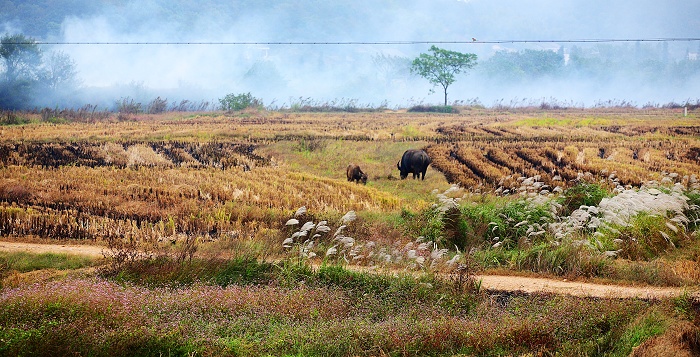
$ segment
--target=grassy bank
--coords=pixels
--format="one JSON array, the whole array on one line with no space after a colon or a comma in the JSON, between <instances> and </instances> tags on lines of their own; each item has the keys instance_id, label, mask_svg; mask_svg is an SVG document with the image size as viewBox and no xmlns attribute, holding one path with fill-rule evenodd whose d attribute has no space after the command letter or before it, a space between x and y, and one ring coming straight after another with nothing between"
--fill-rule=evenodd
<instances>
[{"instance_id":1,"label":"grassy bank","mask_svg":"<svg viewBox=\"0 0 700 357\"><path fill-rule=\"evenodd\" d=\"M488 293L478 291L471 281L458 278L441 279L428 275L418 277L352 272L337 266L323 266L314 270L303 264L287 261L276 264L260 263L247 258L227 261L195 261L185 264L163 261L132 265L117 273L90 278L70 278L4 290L0 295L0 354L8 356L74 354L100 356L129 355L169 355L238 356L292 355L307 356L407 355L447 356L461 354L480 356L544 354L627 356L636 345L688 318L683 312L691 306L683 298L664 302L566 297L542 294ZM196 279L183 282L185 276Z\"/></svg>"}]
</instances>

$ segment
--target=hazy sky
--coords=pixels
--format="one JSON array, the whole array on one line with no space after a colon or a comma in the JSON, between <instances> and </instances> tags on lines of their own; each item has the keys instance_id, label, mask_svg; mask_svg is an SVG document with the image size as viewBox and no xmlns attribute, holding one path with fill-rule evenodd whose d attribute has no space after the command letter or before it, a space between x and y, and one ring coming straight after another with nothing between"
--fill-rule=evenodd
<instances>
[{"instance_id":1,"label":"hazy sky","mask_svg":"<svg viewBox=\"0 0 700 357\"><path fill-rule=\"evenodd\" d=\"M87 15L67 17L49 40L63 42L115 43L178 42L292 42L453 41L468 41L464 44L437 44L443 48L477 54L481 63L498 50L555 49L562 45L569 50L573 43L540 43L496 44L470 43L472 38L482 41L505 40L647 39L700 37L700 1L660 0L523 0L337 1L214 1L196 2L156 0L107 1L103 11ZM84 88L118 88L120 96L157 95L171 99L217 99L229 93L251 92L266 103L288 104L293 98L310 97L319 100L351 98L363 103L378 103L387 99L391 105L404 105L409 102L441 103L442 94L439 88L431 95L428 81L403 75L393 77L381 72L371 60L381 55L399 56L411 59L431 48L429 43L406 45L212 45L142 44L56 45L51 50L61 50L74 59ZM539 80L514 86L500 86L486 80L477 67L468 75L460 78L450 90L450 101L477 98L487 106L496 101L529 98L546 98L590 104L598 100L623 99L640 103L678 101L700 97L700 79L680 85L640 84L631 78L613 73L601 79ZM679 59L688 52L699 52L700 42L669 42L671 59ZM21 23L14 22L13 29L22 32ZM643 43L657 49L660 43ZM580 48L594 45L577 44Z\"/></svg>"}]
</instances>

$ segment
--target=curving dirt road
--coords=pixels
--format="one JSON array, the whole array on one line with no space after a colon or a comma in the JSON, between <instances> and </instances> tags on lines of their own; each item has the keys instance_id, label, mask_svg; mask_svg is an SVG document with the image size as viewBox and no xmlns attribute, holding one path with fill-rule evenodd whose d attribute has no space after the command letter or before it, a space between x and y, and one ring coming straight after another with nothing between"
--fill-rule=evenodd
<instances>
[{"instance_id":1,"label":"curving dirt road","mask_svg":"<svg viewBox=\"0 0 700 357\"><path fill-rule=\"evenodd\" d=\"M614 285L607 285L543 278L489 275L480 275L475 278L481 280L482 288L487 290L506 291L520 291L528 293L541 292L570 295L584 297L660 299L679 296L686 293L700 300L700 287L679 288L671 287L638 287ZM0 251L24 251L34 253L59 253L85 255L93 257L103 257L104 247L87 245L51 244L43 244L0 241Z\"/></svg>"}]
</instances>

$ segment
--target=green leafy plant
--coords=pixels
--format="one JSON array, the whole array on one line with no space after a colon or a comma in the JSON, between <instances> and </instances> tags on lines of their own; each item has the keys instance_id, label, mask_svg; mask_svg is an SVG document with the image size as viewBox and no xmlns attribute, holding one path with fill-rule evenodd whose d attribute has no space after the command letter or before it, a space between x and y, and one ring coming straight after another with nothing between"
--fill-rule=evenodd
<instances>
[{"instance_id":1,"label":"green leafy plant","mask_svg":"<svg viewBox=\"0 0 700 357\"><path fill-rule=\"evenodd\" d=\"M422 112L445 113L452 113L456 114L460 111L455 107L447 105L443 106L434 106L420 105L416 105L408 109L408 112Z\"/></svg>"},{"instance_id":2,"label":"green leafy plant","mask_svg":"<svg viewBox=\"0 0 700 357\"><path fill-rule=\"evenodd\" d=\"M524 200L508 201L501 205L495 203L466 206L461 207L462 216L467 222L467 238L475 243L488 244L495 248L502 247L508 249L512 249L520 243L532 243L543 239L547 234L547 224L553 220L552 214L547 205L536 204Z\"/></svg>"},{"instance_id":3,"label":"green leafy plant","mask_svg":"<svg viewBox=\"0 0 700 357\"><path fill-rule=\"evenodd\" d=\"M562 206L562 215L568 215L575 210L579 208L583 205L588 206L597 206L602 200L604 198L610 195L606 189L595 183L591 183L581 182L570 188L566 189L559 199L560 203Z\"/></svg>"},{"instance_id":4,"label":"green leafy plant","mask_svg":"<svg viewBox=\"0 0 700 357\"><path fill-rule=\"evenodd\" d=\"M231 93L226 95L224 98L220 98L219 101L221 109L229 112L234 111L238 111L243 110L247 108L254 107L259 107L263 105L262 100L254 97L253 97L250 92L247 93L235 94Z\"/></svg>"}]
</instances>

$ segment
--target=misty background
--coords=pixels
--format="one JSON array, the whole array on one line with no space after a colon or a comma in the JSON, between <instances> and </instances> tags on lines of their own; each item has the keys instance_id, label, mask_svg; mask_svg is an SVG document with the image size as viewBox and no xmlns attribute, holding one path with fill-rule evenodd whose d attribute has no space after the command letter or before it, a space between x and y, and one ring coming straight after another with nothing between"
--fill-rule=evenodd
<instances>
[{"instance_id":1,"label":"misty background","mask_svg":"<svg viewBox=\"0 0 700 357\"><path fill-rule=\"evenodd\" d=\"M478 54L478 64L448 88L449 103L492 106L501 104L536 105L543 101L590 107L605 103L628 103L639 106L697 101L700 93L700 1L665 0L569 0L565 1L481 0L382 1L372 0L243 0L239 1L191 0L17 0L0 2L0 35L22 34L39 42L43 70L59 63L72 67L71 78L31 91L16 107L78 107L88 104L110 109L124 97L146 103L159 96L171 103L185 100L215 104L228 93L251 93L269 107L288 107L301 101L355 101L360 105L396 107L442 103L443 91L409 72L411 61L434 45L447 50ZM585 39L631 40L619 42L564 42ZM361 44L363 42L420 42L408 44ZM353 44L311 44L315 42L361 42ZM0 65L0 75L7 75L8 63ZM11 96L18 90L5 88L2 96ZM267 42L301 42L309 44L263 44ZM659 41L655 40L696 38L696 40Z\"/></svg>"}]
</instances>

